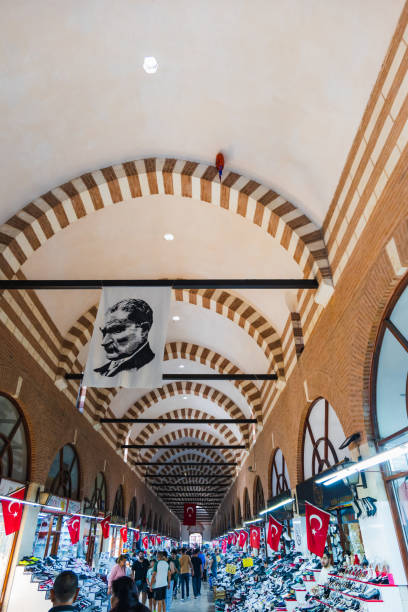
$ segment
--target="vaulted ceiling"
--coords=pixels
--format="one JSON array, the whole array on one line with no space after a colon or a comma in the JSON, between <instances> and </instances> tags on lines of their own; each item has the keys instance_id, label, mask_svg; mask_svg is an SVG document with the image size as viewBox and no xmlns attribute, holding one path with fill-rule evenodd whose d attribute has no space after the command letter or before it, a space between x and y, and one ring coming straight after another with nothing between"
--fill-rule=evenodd
<instances>
[{"instance_id":1,"label":"vaulted ceiling","mask_svg":"<svg viewBox=\"0 0 408 612\"><path fill-rule=\"evenodd\" d=\"M50 0L2 2L0 127L2 154L0 173L0 260L1 276L50 279L259 278L318 278L320 284L331 284L330 270L320 229L402 8L403 0L384 0L332 1L231 0L220 4L214 0L144 0L95 0L55 3ZM165 373L277 372L278 383L220 381L165 384L161 390L116 390L98 396L98 415L191 418L255 417L257 425L136 425L103 430L109 440L172 444L199 441L206 444L237 443L251 445L266 413L268 394L283 385L289 370L283 347L291 314L298 312L302 295L294 290L173 291L164 362ZM49 371L58 379L67 372L80 371L85 362L100 292L90 291L37 291L37 296L51 320L57 349ZM239 462L247 451L215 450L132 450L125 458L129 461ZM179 513L178 498L195 497L214 515L205 487L199 486L165 499ZM212 165L220 149L227 159L221 187ZM141 66L146 55L154 55L160 65L156 74L147 75ZM208 467L174 468L176 473L208 472ZM37 315L37 331L51 325ZM169 243L162 238L170 231L176 238ZM76 383L69 383L68 391L75 397ZM213 480L214 488L221 496L223 488Z\"/></svg>"}]
</instances>

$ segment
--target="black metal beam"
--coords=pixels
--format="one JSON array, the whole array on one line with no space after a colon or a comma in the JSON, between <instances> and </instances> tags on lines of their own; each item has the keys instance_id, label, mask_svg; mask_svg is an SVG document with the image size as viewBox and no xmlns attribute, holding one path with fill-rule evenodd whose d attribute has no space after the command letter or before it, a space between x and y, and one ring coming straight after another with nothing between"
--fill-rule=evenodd
<instances>
[{"instance_id":1,"label":"black metal beam","mask_svg":"<svg viewBox=\"0 0 408 612\"><path fill-rule=\"evenodd\" d=\"M211 466L215 467L220 466L235 466L239 464L236 462L216 462L218 463L212 462L170 462L166 463L160 462L151 462L145 461L147 462L133 462L133 465L156 466L163 466L167 467L178 466Z\"/></svg>"},{"instance_id":2,"label":"black metal beam","mask_svg":"<svg viewBox=\"0 0 408 612\"><path fill-rule=\"evenodd\" d=\"M157 486L161 486L165 484L169 487L172 486L181 489L181 488L185 489L189 487L202 488L211 488L216 491L224 490L231 484L230 482L224 483L204 483L194 482L190 483L176 482L174 483L168 482L166 483L151 483Z\"/></svg>"},{"instance_id":3,"label":"black metal beam","mask_svg":"<svg viewBox=\"0 0 408 612\"><path fill-rule=\"evenodd\" d=\"M162 380L181 381L245 381L249 380L262 381L272 381L278 378L276 373L265 374L261 373L257 374L220 374L216 373L212 374L187 374L189 373L182 374L178 373L176 374L162 374ZM83 377L83 373L66 373L64 377L67 380L81 380Z\"/></svg>"},{"instance_id":4,"label":"black metal beam","mask_svg":"<svg viewBox=\"0 0 408 612\"><path fill-rule=\"evenodd\" d=\"M209 424L247 424L258 423L257 419L243 418L200 418L192 419L194 418L100 418L100 423L127 423L150 424L192 424L196 423Z\"/></svg>"},{"instance_id":5,"label":"black metal beam","mask_svg":"<svg viewBox=\"0 0 408 612\"><path fill-rule=\"evenodd\" d=\"M165 480L169 478L173 479L198 478L223 479L230 478L234 476L233 474L217 474L205 473L203 474L196 473L192 474L168 474L164 475L160 474L143 474L144 478L157 479L155 478L165 479Z\"/></svg>"},{"instance_id":6,"label":"black metal beam","mask_svg":"<svg viewBox=\"0 0 408 612\"><path fill-rule=\"evenodd\" d=\"M142 449L146 448L155 449L206 449L246 449L246 445L199 445L173 444L129 444L127 445L125 444L120 446L120 448L129 448Z\"/></svg>"},{"instance_id":7,"label":"black metal beam","mask_svg":"<svg viewBox=\"0 0 408 612\"><path fill-rule=\"evenodd\" d=\"M100 289L104 287L171 287L175 289L317 289L319 285L317 279L190 279L144 279L136 280L126 279L98 280L94 279L84 280L0 280L0 290L59 290Z\"/></svg>"}]
</instances>

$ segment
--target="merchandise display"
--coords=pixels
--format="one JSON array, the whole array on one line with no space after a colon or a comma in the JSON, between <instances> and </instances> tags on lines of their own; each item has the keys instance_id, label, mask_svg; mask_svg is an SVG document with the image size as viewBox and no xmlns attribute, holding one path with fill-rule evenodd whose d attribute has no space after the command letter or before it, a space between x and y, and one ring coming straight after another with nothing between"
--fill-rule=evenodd
<instances>
[{"instance_id":1,"label":"merchandise display","mask_svg":"<svg viewBox=\"0 0 408 612\"><path fill-rule=\"evenodd\" d=\"M216 611L235 612L248 609L263 611L307 611L320 612L358 610L365 612L373 610L402 610L397 586L393 584L392 574L377 570L364 559L361 564L353 565L338 563L327 572L327 584L319 584L322 573L321 560L316 555L307 560L294 550L292 545L292 551L284 555L276 554L267 559L263 554L254 558L251 566L247 563L243 552L228 551L219 561L217 578L214 584L215 607Z\"/></svg>"}]
</instances>

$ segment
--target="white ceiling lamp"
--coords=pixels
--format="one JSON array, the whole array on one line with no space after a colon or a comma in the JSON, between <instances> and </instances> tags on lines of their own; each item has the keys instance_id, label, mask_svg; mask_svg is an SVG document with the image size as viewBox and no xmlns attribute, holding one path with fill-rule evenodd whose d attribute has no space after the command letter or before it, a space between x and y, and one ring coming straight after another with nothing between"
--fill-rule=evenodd
<instances>
[{"instance_id":1,"label":"white ceiling lamp","mask_svg":"<svg viewBox=\"0 0 408 612\"><path fill-rule=\"evenodd\" d=\"M180 320L180 316L176 315L175 314L172 318L173 321L178 321Z\"/></svg>"},{"instance_id":2,"label":"white ceiling lamp","mask_svg":"<svg viewBox=\"0 0 408 612\"><path fill-rule=\"evenodd\" d=\"M158 63L155 57L151 56L145 56L143 64L143 68L147 74L153 74L157 72L158 67Z\"/></svg>"},{"instance_id":3,"label":"white ceiling lamp","mask_svg":"<svg viewBox=\"0 0 408 612\"><path fill-rule=\"evenodd\" d=\"M170 233L165 233L167 234L163 234L165 235L163 236L166 241L173 241L174 239L174 235Z\"/></svg>"},{"instance_id":4,"label":"white ceiling lamp","mask_svg":"<svg viewBox=\"0 0 408 612\"><path fill-rule=\"evenodd\" d=\"M181 364L177 367L182 368L186 367L182 364Z\"/></svg>"},{"instance_id":5,"label":"white ceiling lamp","mask_svg":"<svg viewBox=\"0 0 408 612\"><path fill-rule=\"evenodd\" d=\"M187 395L183 396L183 400L187 400L187 396L185 396Z\"/></svg>"}]
</instances>

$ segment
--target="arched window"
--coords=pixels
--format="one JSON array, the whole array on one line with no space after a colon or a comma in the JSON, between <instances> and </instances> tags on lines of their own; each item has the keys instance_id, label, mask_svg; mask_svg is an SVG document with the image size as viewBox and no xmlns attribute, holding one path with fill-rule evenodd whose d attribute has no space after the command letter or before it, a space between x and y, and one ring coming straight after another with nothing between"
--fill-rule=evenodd
<instances>
[{"instance_id":1,"label":"arched window","mask_svg":"<svg viewBox=\"0 0 408 612\"><path fill-rule=\"evenodd\" d=\"M339 447L346 438L339 420L333 407L323 398L318 398L310 407L304 428L303 437L303 478L305 480L318 474L347 457L347 449L339 450Z\"/></svg>"},{"instance_id":2,"label":"arched window","mask_svg":"<svg viewBox=\"0 0 408 612\"><path fill-rule=\"evenodd\" d=\"M385 451L408 441L408 277L406 277L395 293L387 309L379 330L373 361L371 394L374 431L379 451ZM385 478L388 494L395 501L391 505L397 530L400 546L406 569L408 570L408 517L406 500L408 499L408 453L390 461L384 465Z\"/></svg>"},{"instance_id":3,"label":"arched window","mask_svg":"<svg viewBox=\"0 0 408 612\"><path fill-rule=\"evenodd\" d=\"M153 524L153 531L156 532L157 530L157 515L158 514L154 513Z\"/></svg>"},{"instance_id":4,"label":"arched window","mask_svg":"<svg viewBox=\"0 0 408 612\"><path fill-rule=\"evenodd\" d=\"M142 528L146 528L146 513L145 506L143 503L140 514L139 524L141 527Z\"/></svg>"},{"instance_id":5,"label":"arched window","mask_svg":"<svg viewBox=\"0 0 408 612\"><path fill-rule=\"evenodd\" d=\"M264 494L262 485L260 477L258 476L255 481L254 494L254 500L253 504L254 512L254 516L257 516L265 507Z\"/></svg>"},{"instance_id":6,"label":"arched window","mask_svg":"<svg viewBox=\"0 0 408 612\"><path fill-rule=\"evenodd\" d=\"M128 516L128 522L130 522L132 527L136 527L137 523L137 501L135 497L133 497L130 504Z\"/></svg>"},{"instance_id":7,"label":"arched window","mask_svg":"<svg viewBox=\"0 0 408 612\"><path fill-rule=\"evenodd\" d=\"M290 484L289 475L287 466L282 452L278 447L274 453L271 470L271 496L274 497L290 489Z\"/></svg>"},{"instance_id":8,"label":"arched window","mask_svg":"<svg viewBox=\"0 0 408 612\"><path fill-rule=\"evenodd\" d=\"M235 511L233 506L232 505L231 512L231 527L233 530L236 526L235 515Z\"/></svg>"},{"instance_id":9,"label":"arched window","mask_svg":"<svg viewBox=\"0 0 408 612\"><path fill-rule=\"evenodd\" d=\"M16 404L5 396L0 394L0 478L5 478L24 483L29 480L29 436L24 418Z\"/></svg>"},{"instance_id":10,"label":"arched window","mask_svg":"<svg viewBox=\"0 0 408 612\"><path fill-rule=\"evenodd\" d=\"M149 532L152 528L152 512L150 509L149 514L147 520L147 529Z\"/></svg>"},{"instance_id":11,"label":"arched window","mask_svg":"<svg viewBox=\"0 0 408 612\"><path fill-rule=\"evenodd\" d=\"M249 496L247 488L245 488L244 493L244 520L250 520L251 518L251 510Z\"/></svg>"},{"instance_id":12,"label":"arched window","mask_svg":"<svg viewBox=\"0 0 408 612\"><path fill-rule=\"evenodd\" d=\"M237 503L237 526L241 526L242 522L242 517L240 501L238 498Z\"/></svg>"},{"instance_id":13,"label":"arched window","mask_svg":"<svg viewBox=\"0 0 408 612\"><path fill-rule=\"evenodd\" d=\"M94 483L94 488L90 499L86 498L85 500L84 509L85 514L91 514L96 517L101 512L105 512L106 508L106 496L107 498L105 477L104 477L103 473L99 472L96 477Z\"/></svg>"},{"instance_id":14,"label":"arched window","mask_svg":"<svg viewBox=\"0 0 408 612\"><path fill-rule=\"evenodd\" d=\"M117 490L115 497L112 513L112 520L124 520L125 516L124 515L124 509L123 488L121 484Z\"/></svg>"},{"instance_id":15,"label":"arched window","mask_svg":"<svg viewBox=\"0 0 408 612\"><path fill-rule=\"evenodd\" d=\"M51 466L46 482L46 490L55 495L68 498L75 500L79 500L80 493L79 486L79 461L74 447L68 444L59 450Z\"/></svg>"}]
</instances>

